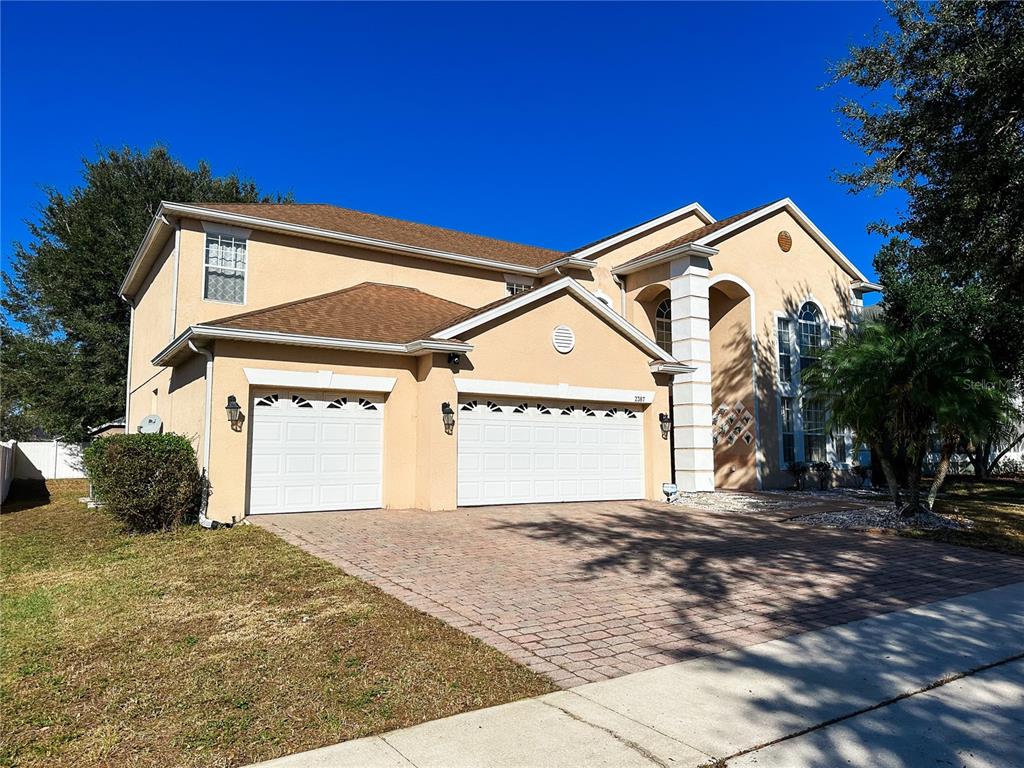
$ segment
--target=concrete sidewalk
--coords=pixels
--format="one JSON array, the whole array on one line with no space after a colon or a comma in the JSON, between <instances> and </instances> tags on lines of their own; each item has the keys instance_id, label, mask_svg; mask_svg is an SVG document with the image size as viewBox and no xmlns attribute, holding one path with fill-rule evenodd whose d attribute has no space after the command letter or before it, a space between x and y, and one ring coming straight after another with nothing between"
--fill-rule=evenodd
<instances>
[{"instance_id":1,"label":"concrete sidewalk","mask_svg":"<svg viewBox=\"0 0 1024 768\"><path fill-rule=\"evenodd\" d=\"M728 762L729 768L833 768L837 766L871 766L875 768L904 768L908 766L956 766L964 768L1003 768L1024 764L1024 659L999 665L861 715L755 751Z\"/></svg>"},{"instance_id":2,"label":"concrete sidewalk","mask_svg":"<svg viewBox=\"0 0 1024 768\"><path fill-rule=\"evenodd\" d=\"M472 712L261 764L265 768L340 768L352 766L467 768L481 766L669 766L691 768L744 753L728 762L735 766L936 765L918 760L921 754L903 740L916 732L884 727L887 711L903 719L956 712L961 721L931 742L959 765L988 765L986 756L971 764L958 752L986 745L998 724L1008 732L993 750L1002 765L1024 764L1024 686L1018 665L1007 665L794 738L788 737L934 685L941 680L1024 654L1024 582L695 660L674 664L502 706ZM844 753L844 737L858 741L858 746ZM994 695L1004 700L999 707L989 702ZM900 744L913 750L900 754Z\"/></svg>"}]
</instances>

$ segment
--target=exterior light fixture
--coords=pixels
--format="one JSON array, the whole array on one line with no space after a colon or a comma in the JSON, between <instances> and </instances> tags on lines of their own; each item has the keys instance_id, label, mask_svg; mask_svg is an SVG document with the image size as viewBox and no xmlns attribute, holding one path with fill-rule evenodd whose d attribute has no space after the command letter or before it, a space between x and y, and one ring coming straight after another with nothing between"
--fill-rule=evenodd
<instances>
[{"instance_id":1,"label":"exterior light fixture","mask_svg":"<svg viewBox=\"0 0 1024 768\"><path fill-rule=\"evenodd\" d=\"M659 419L662 438L668 440L671 431L672 423L669 414L665 413L659 413Z\"/></svg>"},{"instance_id":2,"label":"exterior light fixture","mask_svg":"<svg viewBox=\"0 0 1024 768\"><path fill-rule=\"evenodd\" d=\"M238 424L241 417L241 408L237 401L237 399L234 395L230 395L227 400L227 404L225 408L229 422L233 427Z\"/></svg>"},{"instance_id":3,"label":"exterior light fixture","mask_svg":"<svg viewBox=\"0 0 1024 768\"><path fill-rule=\"evenodd\" d=\"M453 432L455 421L455 413L449 402L443 402L441 405L441 410L445 433L450 436Z\"/></svg>"},{"instance_id":4,"label":"exterior light fixture","mask_svg":"<svg viewBox=\"0 0 1024 768\"><path fill-rule=\"evenodd\" d=\"M447 358L449 365L457 367L461 364L461 356L459 353L453 352L449 353Z\"/></svg>"}]
</instances>

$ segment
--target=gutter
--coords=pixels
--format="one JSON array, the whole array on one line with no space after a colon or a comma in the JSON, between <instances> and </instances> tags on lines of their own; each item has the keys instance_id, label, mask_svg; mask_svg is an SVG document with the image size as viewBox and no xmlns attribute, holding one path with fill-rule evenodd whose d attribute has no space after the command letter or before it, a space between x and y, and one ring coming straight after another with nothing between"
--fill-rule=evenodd
<instances>
[{"instance_id":1,"label":"gutter","mask_svg":"<svg viewBox=\"0 0 1024 768\"><path fill-rule=\"evenodd\" d=\"M673 363L658 361L650 362L650 369L652 373L677 374L690 374L696 371L696 367L680 363Z\"/></svg>"},{"instance_id":2,"label":"gutter","mask_svg":"<svg viewBox=\"0 0 1024 768\"><path fill-rule=\"evenodd\" d=\"M650 256L634 262L628 262L611 270L613 275L625 275L683 256L695 256L709 258L720 253L716 248L695 243L684 243L684 244Z\"/></svg>"},{"instance_id":3,"label":"gutter","mask_svg":"<svg viewBox=\"0 0 1024 768\"><path fill-rule=\"evenodd\" d=\"M467 353L473 350L473 345L455 340L422 339L407 343L391 343L309 336L198 325L192 325L187 328L175 339L152 358L151 363L156 366L164 366L186 348L195 351L194 341L201 339L213 339L284 344L351 351L362 351L389 354L419 356L436 352L447 353Z\"/></svg>"},{"instance_id":4,"label":"gutter","mask_svg":"<svg viewBox=\"0 0 1024 768\"><path fill-rule=\"evenodd\" d=\"M880 284L864 280L855 280L851 285L851 289L863 293L882 292L884 287Z\"/></svg>"},{"instance_id":5,"label":"gutter","mask_svg":"<svg viewBox=\"0 0 1024 768\"><path fill-rule=\"evenodd\" d=\"M199 347L189 340L188 346L193 352L203 355L206 359L205 384L203 460L203 498L200 509L199 520L200 527L211 529L215 523L206 516L206 509L209 492L209 466L211 451L212 404L213 388L213 353L208 349Z\"/></svg>"}]
</instances>

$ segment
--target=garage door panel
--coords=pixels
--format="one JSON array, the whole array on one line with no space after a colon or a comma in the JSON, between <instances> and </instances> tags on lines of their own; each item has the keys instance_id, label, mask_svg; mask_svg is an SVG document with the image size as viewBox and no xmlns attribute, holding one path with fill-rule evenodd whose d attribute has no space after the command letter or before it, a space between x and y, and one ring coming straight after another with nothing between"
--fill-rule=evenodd
<instances>
[{"instance_id":1,"label":"garage door panel","mask_svg":"<svg viewBox=\"0 0 1024 768\"><path fill-rule=\"evenodd\" d=\"M281 440L283 436L283 424L269 420L267 421L254 421L253 428L253 433L254 443L257 439L261 442L277 442Z\"/></svg>"},{"instance_id":2,"label":"garage door panel","mask_svg":"<svg viewBox=\"0 0 1024 768\"><path fill-rule=\"evenodd\" d=\"M355 397L339 398L338 393L305 392L292 398L293 393L276 393L278 397L259 397L252 413L252 457L250 469L250 513L270 513L380 507L381 496L382 417L383 404Z\"/></svg>"},{"instance_id":3,"label":"garage door panel","mask_svg":"<svg viewBox=\"0 0 1024 768\"><path fill-rule=\"evenodd\" d=\"M556 455L553 453L542 452L534 454L535 469L540 470L555 470L557 461Z\"/></svg>"},{"instance_id":4,"label":"garage door panel","mask_svg":"<svg viewBox=\"0 0 1024 768\"><path fill-rule=\"evenodd\" d=\"M323 475L328 476L338 473L346 473L352 470L352 458L349 454L343 453L326 453L320 455L320 463L319 470Z\"/></svg>"},{"instance_id":5,"label":"garage door panel","mask_svg":"<svg viewBox=\"0 0 1024 768\"><path fill-rule=\"evenodd\" d=\"M513 453L509 455L509 469L513 471L524 471L532 469L531 455L528 453Z\"/></svg>"},{"instance_id":6,"label":"garage door panel","mask_svg":"<svg viewBox=\"0 0 1024 768\"><path fill-rule=\"evenodd\" d=\"M278 454L254 454L252 458L252 471L254 475L263 474L279 474L282 470L282 465L283 457Z\"/></svg>"},{"instance_id":7,"label":"garage door panel","mask_svg":"<svg viewBox=\"0 0 1024 768\"><path fill-rule=\"evenodd\" d=\"M329 423L321 424L321 440L325 442L342 443L347 444L352 441L352 425L345 423Z\"/></svg>"},{"instance_id":8,"label":"garage door panel","mask_svg":"<svg viewBox=\"0 0 1024 768\"><path fill-rule=\"evenodd\" d=\"M312 506L315 496L315 489L308 484L288 486L284 488L284 497L283 502L285 506L298 506L303 507L308 506Z\"/></svg>"},{"instance_id":9,"label":"garage door panel","mask_svg":"<svg viewBox=\"0 0 1024 768\"><path fill-rule=\"evenodd\" d=\"M628 409L605 410L596 405L568 406L486 403L476 401L460 405L458 443L458 504L463 505L638 498L644 494L642 420L628 415Z\"/></svg>"},{"instance_id":10,"label":"garage door panel","mask_svg":"<svg viewBox=\"0 0 1024 768\"><path fill-rule=\"evenodd\" d=\"M295 419L287 422L285 429L284 440L291 444L302 443L313 443L317 437L317 424ZM310 410L311 416L316 416L315 412Z\"/></svg>"},{"instance_id":11,"label":"garage door panel","mask_svg":"<svg viewBox=\"0 0 1024 768\"><path fill-rule=\"evenodd\" d=\"M536 443L541 444L554 444L556 441L556 430L552 427L537 427L534 432L534 438Z\"/></svg>"}]
</instances>

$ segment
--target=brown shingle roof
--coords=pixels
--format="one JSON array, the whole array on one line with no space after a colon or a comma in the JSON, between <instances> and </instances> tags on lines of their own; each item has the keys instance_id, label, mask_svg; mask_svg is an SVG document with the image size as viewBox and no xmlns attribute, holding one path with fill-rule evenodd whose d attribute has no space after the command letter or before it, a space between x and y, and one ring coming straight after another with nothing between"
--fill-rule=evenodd
<instances>
[{"instance_id":1,"label":"brown shingle roof","mask_svg":"<svg viewBox=\"0 0 1024 768\"><path fill-rule=\"evenodd\" d=\"M429 337L429 333L477 310L411 288L367 282L349 288L301 300L214 320L203 324L218 327L387 343L407 343Z\"/></svg>"},{"instance_id":2,"label":"brown shingle roof","mask_svg":"<svg viewBox=\"0 0 1024 768\"><path fill-rule=\"evenodd\" d=\"M560 258L564 255L559 251L431 226L324 204L216 203L194 203L199 207L321 229L419 247L432 249L528 267L540 267Z\"/></svg>"},{"instance_id":3,"label":"brown shingle roof","mask_svg":"<svg viewBox=\"0 0 1024 768\"><path fill-rule=\"evenodd\" d=\"M692 243L716 232L769 206L775 202L765 204L703 226L669 242L660 245L653 249L625 262L616 269L624 267L687 243Z\"/></svg>"}]
</instances>

